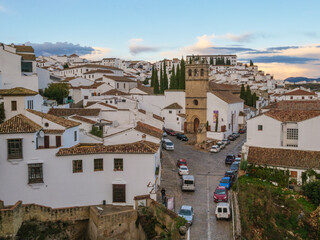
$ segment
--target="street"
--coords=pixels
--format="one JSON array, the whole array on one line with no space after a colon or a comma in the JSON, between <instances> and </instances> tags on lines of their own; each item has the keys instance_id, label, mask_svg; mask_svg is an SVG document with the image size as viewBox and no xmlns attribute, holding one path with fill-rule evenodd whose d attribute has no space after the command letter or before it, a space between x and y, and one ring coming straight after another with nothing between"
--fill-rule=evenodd
<instances>
[{"instance_id":1,"label":"street","mask_svg":"<svg viewBox=\"0 0 320 240\"><path fill-rule=\"evenodd\" d=\"M218 153L211 153L197 150L192 146L173 137L166 137L172 140L175 146L175 151L167 151L163 150L163 169L161 187L165 187L168 198L169 197L175 196L175 210L177 213L181 205L191 205L194 209L195 212L193 225L191 227L191 239L206 239L210 240L219 239L232 239L232 221L216 221L215 214L214 212L216 205L213 200L213 192L219 184L220 179L224 176L225 171L229 169L229 165L225 165L225 157L228 153L237 154L241 149L242 145L245 141L245 134L242 134L238 139L232 142L224 149ZM186 159L190 173L195 178L196 192L181 192L181 178L177 172L176 161L181 158Z\"/></svg>"}]
</instances>

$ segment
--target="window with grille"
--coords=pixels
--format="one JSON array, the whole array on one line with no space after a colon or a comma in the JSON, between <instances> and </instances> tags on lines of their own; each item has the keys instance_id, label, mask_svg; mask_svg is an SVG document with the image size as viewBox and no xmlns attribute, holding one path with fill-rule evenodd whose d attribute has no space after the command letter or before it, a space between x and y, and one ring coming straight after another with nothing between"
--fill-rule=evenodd
<instances>
[{"instance_id":1,"label":"window with grille","mask_svg":"<svg viewBox=\"0 0 320 240\"><path fill-rule=\"evenodd\" d=\"M29 109L33 109L33 100L28 100L27 103L27 108Z\"/></svg>"},{"instance_id":2,"label":"window with grille","mask_svg":"<svg viewBox=\"0 0 320 240\"><path fill-rule=\"evenodd\" d=\"M73 173L78 173L83 171L82 164L82 160L73 160Z\"/></svg>"},{"instance_id":3,"label":"window with grille","mask_svg":"<svg viewBox=\"0 0 320 240\"><path fill-rule=\"evenodd\" d=\"M126 202L126 185L124 184L113 184L113 202Z\"/></svg>"},{"instance_id":4,"label":"window with grille","mask_svg":"<svg viewBox=\"0 0 320 240\"><path fill-rule=\"evenodd\" d=\"M11 101L11 110L13 111L17 111L17 101Z\"/></svg>"},{"instance_id":5,"label":"window with grille","mask_svg":"<svg viewBox=\"0 0 320 240\"><path fill-rule=\"evenodd\" d=\"M103 159L94 159L94 171L103 171Z\"/></svg>"},{"instance_id":6,"label":"window with grille","mask_svg":"<svg viewBox=\"0 0 320 240\"><path fill-rule=\"evenodd\" d=\"M287 131L287 139L292 140L298 140L298 129L288 128Z\"/></svg>"},{"instance_id":7,"label":"window with grille","mask_svg":"<svg viewBox=\"0 0 320 240\"><path fill-rule=\"evenodd\" d=\"M114 171L123 171L123 159L114 159Z\"/></svg>"},{"instance_id":8,"label":"window with grille","mask_svg":"<svg viewBox=\"0 0 320 240\"><path fill-rule=\"evenodd\" d=\"M36 183L43 183L43 170L42 163L39 163L35 164L28 164L28 182L29 184Z\"/></svg>"},{"instance_id":9,"label":"window with grille","mask_svg":"<svg viewBox=\"0 0 320 240\"><path fill-rule=\"evenodd\" d=\"M258 131L262 131L263 130L263 126L262 125L258 125Z\"/></svg>"},{"instance_id":10,"label":"window with grille","mask_svg":"<svg viewBox=\"0 0 320 240\"><path fill-rule=\"evenodd\" d=\"M22 139L8 139L7 145L8 149L8 159L21 159L23 157L22 152Z\"/></svg>"},{"instance_id":11,"label":"window with grille","mask_svg":"<svg viewBox=\"0 0 320 240\"><path fill-rule=\"evenodd\" d=\"M77 131L74 131L74 141L77 141Z\"/></svg>"}]
</instances>

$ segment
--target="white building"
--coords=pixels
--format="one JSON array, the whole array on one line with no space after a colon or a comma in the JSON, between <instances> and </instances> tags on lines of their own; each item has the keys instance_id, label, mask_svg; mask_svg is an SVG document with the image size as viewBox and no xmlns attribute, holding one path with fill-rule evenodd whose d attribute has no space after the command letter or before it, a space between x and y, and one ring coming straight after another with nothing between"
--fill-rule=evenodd
<instances>
[{"instance_id":1,"label":"white building","mask_svg":"<svg viewBox=\"0 0 320 240\"><path fill-rule=\"evenodd\" d=\"M0 85L1 89L8 89L18 87L22 87L30 89L34 91L38 91L38 78L36 70L36 59L34 51L31 46L17 45L12 44L10 45L1 44L0 42Z\"/></svg>"}]
</instances>

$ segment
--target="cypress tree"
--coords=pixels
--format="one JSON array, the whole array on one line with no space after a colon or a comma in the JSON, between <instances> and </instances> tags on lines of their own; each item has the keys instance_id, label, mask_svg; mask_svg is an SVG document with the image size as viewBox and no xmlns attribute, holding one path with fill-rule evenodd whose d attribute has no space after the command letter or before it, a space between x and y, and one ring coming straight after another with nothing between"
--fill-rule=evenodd
<instances>
[{"instance_id":1,"label":"cypress tree","mask_svg":"<svg viewBox=\"0 0 320 240\"><path fill-rule=\"evenodd\" d=\"M252 106L255 107L256 107L256 103L257 99L256 93L253 93L252 98Z\"/></svg>"},{"instance_id":2,"label":"cypress tree","mask_svg":"<svg viewBox=\"0 0 320 240\"><path fill-rule=\"evenodd\" d=\"M154 89L154 94L159 94L159 83L158 76L158 72L155 68L154 75L155 75L154 80L154 87L153 85Z\"/></svg>"},{"instance_id":3,"label":"cypress tree","mask_svg":"<svg viewBox=\"0 0 320 240\"><path fill-rule=\"evenodd\" d=\"M160 93L162 94L164 91L164 84L163 71L163 67L161 63L160 74Z\"/></svg>"},{"instance_id":4,"label":"cypress tree","mask_svg":"<svg viewBox=\"0 0 320 240\"><path fill-rule=\"evenodd\" d=\"M176 89L179 89L179 87L181 83L180 84L181 78L181 74L180 67L181 66L177 65L176 76L176 82L175 80L176 84Z\"/></svg>"},{"instance_id":5,"label":"cypress tree","mask_svg":"<svg viewBox=\"0 0 320 240\"><path fill-rule=\"evenodd\" d=\"M213 63L213 57L210 57L210 65L213 65L214 61Z\"/></svg>"},{"instance_id":6,"label":"cypress tree","mask_svg":"<svg viewBox=\"0 0 320 240\"><path fill-rule=\"evenodd\" d=\"M155 74L154 65L152 68L151 84L151 87L154 87Z\"/></svg>"},{"instance_id":7,"label":"cypress tree","mask_svg":"<svg viewBox=\"0 0 320 240\"><path fill-rule=\"evenodd\" d=\"M251 86L247 85L246 96L245 100L245 104L249 106L252 106L252 96L251 92L250 87Z\"/></svg>"},{"instance_id":8,"label":"cypress tree","mask_svg":"<svg viewBox=\"0 0 320 240\"><path fill-rule=\"evenodd\" d=\"M245 89L244 84L242 84L240 94L240 98L244 100L245 100L246 93Z\"/></svg>"},{"instance_id":9,"label":"cypress tree","mask_svg":"<svg viewBox=\"0 0 320 240\"><path fill-rule=\"evenodd\" d=\"M185 62L183 58L182 57L181 63L180 78L179 85L179 89L185 89Z\"/></svg>"},{"instance_id":10,"label":"cypress tree","mask_svg":"<svg viewBox=\"0 0 320 240\"><path fill-rule=\"evenodd\" d=\"M252 60L250 58L250 66L253 66L254 65Z\"/></svg>"},{"instance_id":11,"label":"cypress tree","mask_svg":"<svg viewBox=\"0 0 320 240\"><path fill-rule=\"evenodd\" d=\"M166 70L166 64L164 59L163 77L165 79L163 80L164 84L164 90L167 90L168 88L168 78Z\"/></svg>"},{"instance_id":12,"label":"cypress tree","mask_svg":"<svg viewBox=\"0 0 320 240\"><path fill-rule=\"evenodd\" d=\"M173 64L172 69L172 70L170 78L170 89L176 89L176 81L175 72L175 68Z\"/></svg>"}]
</instances>

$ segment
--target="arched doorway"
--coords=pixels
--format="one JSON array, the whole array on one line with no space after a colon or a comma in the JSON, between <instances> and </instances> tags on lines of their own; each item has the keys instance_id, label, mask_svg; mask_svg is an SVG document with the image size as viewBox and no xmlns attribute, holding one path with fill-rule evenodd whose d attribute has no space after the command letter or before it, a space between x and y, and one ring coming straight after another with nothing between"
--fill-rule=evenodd
<instances>
[{"instance_id":1,"label":"arched doorway","mask_svg":"<svg viewBox=\"0 0 320 240\"><path fill-rule=\"evenodd\" d=\"M199 126L199 120L200 119L196 118L194 120L194 133L197 133L197 130Z\"/></svg>"}]
</instances>

